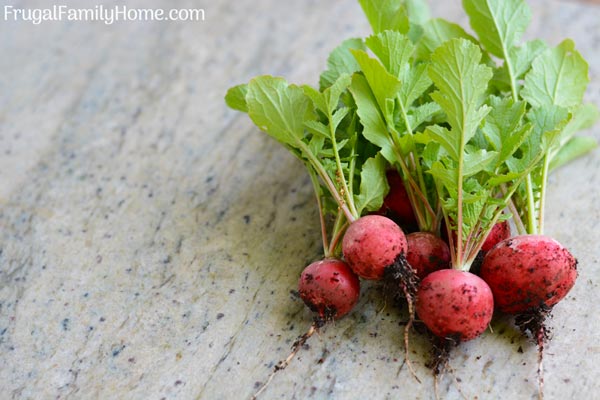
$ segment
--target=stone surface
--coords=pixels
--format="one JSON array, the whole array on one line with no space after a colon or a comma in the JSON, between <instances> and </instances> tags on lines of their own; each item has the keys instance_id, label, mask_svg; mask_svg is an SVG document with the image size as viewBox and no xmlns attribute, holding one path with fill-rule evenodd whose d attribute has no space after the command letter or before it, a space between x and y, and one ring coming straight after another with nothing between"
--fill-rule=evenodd
<instances>
[{"instance_id":1,"label":"stone surface","mask_svg":"<svg viewBox=\"0 0 600 400\"><path fill-rule=\"evenodd\" d=\"M293 292L302 267L320 256L317 212L309 180L299 163L271 139L258 132L246 116L227 109L222 100L227 88L262 73L281 75L295 82L315 83L329 51L344 37L368 35L368 27L357 4L342 0L290 2L270 0L204 2L205 22L122 22L111 25L94 22L0 22L0 393L2 398L27 399L63 398L200 399L248 398L278 360L287 354L293 340L310 326L311 316ZM433 381L424 365L430 349L426 341L415 334L412 341L413 359L422 382L418 384L402 366L401 322L406 316L386 303L376 285L366 284L357 310L314 337L287 370L277 376L262 398L381 398L433 399ZM596 314L599 297L600 152L596 152L554 173L549 194L547 233L568 245L580 260L580 279L566 301L556 307L552 323L554 338L547 348L545 361L546 399L591 399L599 390L600 324ZM536 348L523 339L506 318L493 323L494 332L456 348L450 361L455 374L440 381L441 398L459 398L458 386L468 398L536 398ZM564 37L573 37L590 64L589 101L600 104L600 7L587 3L531 0L534 16L527 37L539 36L555 44ZM434 14L465 23L458 1L445 2L431 1ZM129 7L193 7L192 2L153 1L127 2ZM21 1L18 7L42 7L38 1ZM600 139L599 126L586 133Z\"/></svg>"}]
</instances>

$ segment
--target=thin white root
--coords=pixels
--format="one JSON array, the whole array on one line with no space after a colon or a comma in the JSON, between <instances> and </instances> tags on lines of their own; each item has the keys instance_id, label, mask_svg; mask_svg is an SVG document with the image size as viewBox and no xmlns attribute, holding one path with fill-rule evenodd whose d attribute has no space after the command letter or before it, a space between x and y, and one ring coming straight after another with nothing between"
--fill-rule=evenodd
<instances>
[{"instance_id":1,"label":"thin white root","mask_svg":"<svg viewBox=\"0 0 600 400\"><path fill-rule=\"evenodd\" d=\"M414 316L415 314L413 300L412 296L409 292L405 285L401 285L408 305L409 318L404 328L404 337L405 357L405 361L408 368L412 375L419 384L421 381L417 375L414 369L410 360L409 353L409 337L410 329L414 321Z\"/></svg>"},{"instance_id":2,"label":"thin white root","mask_svg":"<svg viewBox=\"0 0 600 400\"><path fill-rule=\"evenodd\" d=\"M276 364L273 370L267 379L258 390L250 399L252 400L256 400L259 395L265 390L270 383L274 377L276 373L286 368L309 338L316 332L318 332L318 324L315 320L311 325L308 331L304 334L298 337L292 346L292 351L287 357Z\"/></svg>"},{"instance_id":3,"label":"thin white root","mask_svg":"<svg viewBox=\"0 0 600 400\"><path fill-rule=\"evenodd\" d=\"M543 400L543 388L544 384L543 367L543 357L545 334L545 330L543 326L539 330L537 334L538 354L538 367L537 371L538 379L538 400Z\"/></svg>"},{"instance_id":4,"label":"thin white root","mask_svg":"<svg viewBox=\"0 0 600 400\"><path fill-rule=\"evenodd\" d=\"M439 377L438 375L434 375L434 394L435 400L440 400L439 391Z\"/></svg>"},{"instance_id":5,"label":"thin white root","mask_svg":"<svg viewBox=\"0 0 600 400\"><path fill-rule=\"evenodd\" d=\"M456 375L454 370L449 364L449 362L447 362L446 367L445 367L452 377L456 388L459 393L464 400L468 400L468 399L462 390L460 383Z\"/></svg>"}]
</instances>

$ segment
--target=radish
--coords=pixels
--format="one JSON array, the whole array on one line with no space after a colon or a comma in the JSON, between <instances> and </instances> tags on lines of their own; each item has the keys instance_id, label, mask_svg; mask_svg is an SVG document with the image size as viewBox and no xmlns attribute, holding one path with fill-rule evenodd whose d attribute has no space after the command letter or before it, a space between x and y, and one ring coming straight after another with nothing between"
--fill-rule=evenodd
<instances>
[{"instance_id":1,"label":"radish","mask_svg":"<svg viewBox=\"0 0 600 400\"><path fill-rule=\"evenodd\" d=\"M325 321L340 318L350 312L357 302L359 297L360 289L359 279L346 263L337 259L325 259L313 263L306 267L302 273L299 282L299 292L300 296L304 302L312 311L317 313L319 319Z\"/></svg>"},{"instance_id":2,"label":"radish","mask_svg":"<svg viewBox=\"0 0 600 400\"><path fill-rule=\"evenodd\" d=\"M381 2L359 0L375 32L370 38L347 40L331 54L317 88L286 83L285 79L264 75L229 90L225 99L230 107L247 113L255 124L285 147L306 166L316 196L325 259L308 265L299 280L300 298L317 314L309 330L294 342L292 355L278 364L259 394L277 371L283 369L311 335L328 321L343 317L355 306L360 291L359 278L392 281L407 299L410 318L405 327L405 348L408 367L408 331L414 318L413 301L421 320L445 345L441 347L447 357L449 345L476 338L487 328L496 301L499 310L517 313L516 324L536 337L541 356L546 333L544 320L551 307L569 292L577 275L575 258L556 242L546 237L526 236L509 239L510 230L501 213L511 211L518 234L542 235L547 176L553 168L593 148L595 140L574 140L574 132L593 123L594 109L581 105L589 67L568 39L552 49L538 42L518 43L529 19L525 0L462 0L479 40L460 34L460 30L436 30L437 23L425 22L424 2L414 1L406 8L401 0ZM406 237L403 230L386 217L368 214L378 210L395 219L409 231L416 225L421 233ZM477 257L488 251L483 276L491 286L474 274ZM448 247L438 244L440 234L446 234ZM446 366L443 357L435 363Z\"/></svg>"},{"instance_id":3,"label":"radish","mask_svg":"<svg viewBox=\"0 0 600 400\"><path fill-rule=\"evenodd\" d=\"M299 290L301 298L317 315L309 330L295 341L290 355L284 360L277 364L268 379L255 396L264 390L276 372L286 367L303 344L327 321L339 318L348 313L356 303L360 291L358 278L345 262L333 259L341 256L341 241L348 226L361 226L361 216L381 208L383 200L389 189L385 175L387 163L383 155L371 153L372 157L362 154L358 157L359 131L355 126L354 105L347 92L352 80L349 74L341 73L330 87L319 90L306 86L289 85L284 79L270 76L260 76L253 79L246 85L240 85L229 90L225 100L231 107L246 112L257 126L283 145L302 161L307 169L316 197L321 227L321 235L325 260L309 265L300 277ZM397 229L394 245L389 260L384 257L378 261L385 262L382 268L393 263L398 255L406 251L406 240L401 230L391 221L381 216ZM364 271L372 266L362 263Z\"/></svg>"},{"instance_id":4,"label":"radish","mask_svg":"<svg viewBox=\"0 0 600 400\"><path fill-rule=\"evenodd\" d=\"M449 268L450 264L450 252L447 244L440 238L429 232L414 232L407 235L408 251L406 257L408 263L415 271L418 277L422 279L433 272L442 269Z\"/></svg>"},{"instance_id":5,"label":"radish","mask_svg":"<svg viewBox=\"0 0 600 400\"><path fill-rule=\"evenodd\" d=\"M492 75L491 68L479 63L482 51L475 45L463 39L453 39L440 46L432 53L428 73L437 89L431 96L447 114L449 129L438 125L427 128L424 133L430 141L438 143L435 148L445 150L437 155L438 161L432 161L428 171L432 176L436 187L447 232L452 269L443 269L431 273L424 278L419 287L416 299L416 310L419 317L431 332L443 340L457 343L477 337L484 331L491 319L493 311L493 299L492 292L484 281L469 271L485 239L500 215L503 205L487 187L494 188L491 174L484 173L487 164L493 160L481 153L475 158L467 143L475 134L478 126L489 111L482 103L485 88ZM463 82L477 80L466 87ZM473 208L474 197L479 203ZM463 124L462 120L470 120L469 124Z\"/></svg>"},{"instance_id":6,"label":"radish","mask_svg":"<svg viewBox=\"0 0 600 400\"><path fill-rule=\"evenodd\" d=\"M511 237L511 230L508 221L503 221L495 224L481 247L481 251L487 252L491 249L498 243L502 241Z\"/></svg>"},{"instance_id":7,"label":"radish","mask_svg":"<svg viewBox=\"0 0 600 400\"><path fill-rule=\"evenodd\" d=\"M386 197L384 198L383 205L378 212L380 214L389 217L403 227L412 230L417 224L417 222L408 194L401 177L396 170L387 170L386 176L390 189Z\"/></svg>"},{"instance_id":8,"label":"radish","mask_svg":"<svg viewBox=\"0 0 600 400\"><path fill-rule=\"evenodd\" d=\"M366 215L352 222L345 233L342 243L342 251L345 259L356 274L365 279L376 280L385 279L387 287L392 287L395 293L398 288L407 301L409 318L404 330L405 358L407 366L416 380L420 382L413 368L409 358L409 332L414 319L414 299L417 289L419 279L415 272L406 261L406 253L408 244L407 239L402 230L395 222L386 217L378 215Z\"/></svg>"},{"instance_id":9,"label":"radish","mask_svg":"<svg viewBox=\"0 0 600 400\"><path fill-rule=\"evenodd\" d=\"M545 321L553 305L565 296L574 284L577 275L575 258L557 242L543 235L549 172L555 167L594 148L596 140L582 141L573 136L577 130L592 124L597 117L597 112L582 103L589 78L587 63L576 49L572 41L566 40L555 47L549 47L532 60L522 77L513 76L510 80L511 97L502 102L494 101L491 105L501 105L503 109L498 115L519 112L530 127L530 137L518 144L520 158L509 161L513 168L525 161L534 162L524 180L516 189L507 205L513 215L514 224L520 235L530 235L507 240L493 247L484 260L481 273L491 286L499 309L516 314L515 321L524 334L530 334L538 346L538 397L543 398L543 373L542 364L544 344L548 338ZM481 6L474 0L464 0L471 5L466 8L471 17L474 30L481 36L490 22L496 22L499 15L488 14L491 18L481 25ZM502 48L505 54L494 54L502 58L507 70L513 69L516 59L510 55L519 47L518 43L508 43L497 48ZM494 136L494 130L507 128L500 118L484 134ZM492 7L500 11L499 2ZM572 85L564 85L564 82L578 82ZM508 141L512 135L504 133ZM526 7L523 1L519 7Z\"/></svg>"},{"instance_id":10,"label":"radish","mask_svg":"<svg viewBox=\"0 0 600 400\"><path fill-rule=\"evenodd\" d=\"M518 314L542 306L551 307L564 298L574 284L577 276L577 261L570 252L554 239L541 235L520 235L501 242L486 254L481 270L481 276L490 286L494 295L496 305L501 311L512 314Z\"/></svg>"},{"instance_id":11,"label":"radish","mask_svg":"<svg viewBox=\"0 0 600 400\"><path fill-rule=\"evenodd\" d=\"M575 283L577 276L577 261L573 255L556 240L542 235L520 235L500 242L485 255L481 269L481 277L490 285L497 306L501 311L516 315L515 322L524 333L530 332L538 347L538 371L539 397L543 398L543 370L542 366L544 345L549 336L545 322L553 306L565 297Z\"/></svg>"},{"instance_id":12,"label":"radish","mask_svg":"<svg viewBox=\"0 0 600 400\"><path fill-rule=\"evenodd\" d=\"M481 264L486 253L491 249L498 243L502 241L511 237L511 229L508 221L503 221L495 224L490 231L482 245L480 250L475 259L470 270L473 274L480 275Z\"/></svg>"},{"instance_id":13,"label":"radish","mask_svg":"<svg viewBox=\"0 0 600 400\"><path fill-rule=\"evenodd\" d=\"M385 269L393 264L399 256L405 257L407 246L407 240L401 228L389 218L377 215L367 215L356 220L349 226L343 238L342 245L342 251L345 259L356 274L362 278L372 280L379 280L383 278Z\"/></svg>"},{"instance_id":14,"label":"radish","mask_svg":"<svg viewBox=\"0 0 600 400\"><path fill-rule=\"evenodd\" d=\"M433 272L423 279L419 287L416 303L416 310L421 319L430 330L438 337L452 339L457 342L470 340L479 336L487 327L492 317L494 305L492 293L488 285L480 278L472 273L451 269L446 269Z\"/></svg>"},{"instance_id":15,"label":"radish","mask_svg":"<svg viewBox=\"0 0 600 400\"><path fill-rule=\"evenodd\" d=\"M431 365L435 376L434 384L437 389L438 374L448 369L449 349L462 341L473 340L485 331L493 315L494 301L492 292L487 283L470 271L489 233L500 217L510 198L532 167L530 163L524 162L510 170L504 161L516 151L516 146L505 146L505 154L501 156L493 151L482 149L471 140L482 126L488 126L486 119L490 113L492 123L496 116L488 105L484 104L486 87L494 72L482 62L481 48L465 39L450 39L432 51L427 71L436 88L431 97L447 116L444 124L428 126L423 133L422 141L428 143L423 154L426 171L433 179L447 235L450 253L451 269L442 269L431 273L425 277L419 286L416 298L416 314L425 325L439 340L442 346L434 346L434 361ZM502 145L503 138L493 138L493 145ZM528 131L514 133L513 141L519 140L517 135L524 136ZM492 141L492 133L481 138ZM514 127L518 127L523 123L517 118Z\"/></svg>"},{"instance_id":16,"label":"radish","mask_svg":"<svg viewBox=\"0 0 600 400\"><path fill-rule=\"evenodd\" d=\"M360 283L358 278L346 263L339 259L328 258L309 264L302 272L298 283L299 294L304 302L316 315L313 322L307 332L297 338L292 345L292 350L288 356L276 364L268 378L250 399L256 399L269 385L276 373L286 368L298 352L310 337L327 322L342 317L352 310L359 298L360 290Z\"/></svg>"}]
</instances>

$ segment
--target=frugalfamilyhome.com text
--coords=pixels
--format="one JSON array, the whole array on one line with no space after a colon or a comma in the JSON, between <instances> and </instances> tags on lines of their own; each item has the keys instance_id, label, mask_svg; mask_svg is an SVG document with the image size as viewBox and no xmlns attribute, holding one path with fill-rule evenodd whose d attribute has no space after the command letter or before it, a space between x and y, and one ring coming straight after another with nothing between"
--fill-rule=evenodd
<instances>
[{"instance_id":1,"label":"frugalfamilyhome.com text","mask_svg":"<svg viewBox=\"0 0 600 400\"><path fill-rule=\"evenodd\" d=\"M124 5L105 6L101 4L90 8L75 8L64 5L54 5L50 7L42 8L21 8L10 5L5 5L2 9L2 16L4 21L25 21L33 24L38 25L44 22L63 21L99 21L109 25L121 21L204 21L206 17L205 9L201 8L184 8L176 9L148 8L132 8Z\"/></svg>"}]
</instances>

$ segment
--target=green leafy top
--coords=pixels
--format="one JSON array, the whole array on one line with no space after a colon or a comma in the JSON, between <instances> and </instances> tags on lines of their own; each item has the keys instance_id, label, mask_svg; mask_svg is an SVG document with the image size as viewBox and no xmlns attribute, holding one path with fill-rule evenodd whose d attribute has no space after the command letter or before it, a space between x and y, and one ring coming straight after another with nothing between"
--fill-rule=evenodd
<instances>
[{"instance_id":1,"label":"green leafy top","mask_svg":"<svg viewBox=\"0 0 600 400\"><path fill-rule=\"evenodd\" d=\"M349 222L380 207L388 190L385 171L391 166L400 172L421 229L439 233L441 219L445 219L449 233L454 268L468 269L494 223L507 216L502 212L509 207L520 232L542 232L547 176L550 171L593 149L597 142L591 138L575 136L577 131L590 127L600 115L595 106L581 103L589 80L587 64L570 39L552 48L539 39L521 43L521 39L531 20L531 11L524 0L462 0L476 38L459 26L440 18L430 19L428 7L423 0L358 0L374 32L370 37L347 39L331 52L319 81L319 88L289 84L282 78L258 76L246 84L232 87L225 97L230 108L247 113L256 125L287 148L306 166L317 196L326 256L338 255L341 236Z\"/></svg>"},{"instance_id":2,"label":"green leafy top","mask_svg":"<svg viewBox=\"0 0 600 400\"><path fill-rule=\"evenodd\" d=\"M531 144L545 137L548 142L548 151L517 192L514 199L515 207L519 212L516 223L521 233L542 233L547 177L549 171L593 149L597 145L594 139L573 137L575 131L591 124L598 114L591 105L582 106L583 95L589 81L587 63L575 49L574 43L569 38L554 48L549 48L541 39L520 44L520 40L531 20L531 12L525 0L463 0L463 4L470 19L471 26L486 50L503 60L503 64L495 70L494 84L501 91L509 91L515 103L524 101L529 111L526 117L535 128L533 137L524 142L522 152L531 148Z\"/></svg>"},{"instance_id":3,"label":"green leafy top","mask_svg":"<svg viewBox=\"0 0 600 400\"><path fill-rule=\"evenodd\" d=\"M482 44L489 52L498 57L504 59L504 68L508 76L510 86L515 98L518 91L516 65L519 59L518 48L519 40L529 24L531 17L531 11L524 0L462 0L465 10L469 16L472 28L477 34Z\"/></svg>"},{"instance_id":4,"label":"green leafy top","mask_svg":"<svg viewBox=\"0 0 600 400\"><path fill-rule=\"evenodd\" d=\"M504 0L500 1L488 0L463 0L463 4L466 12L469 16L473 30L477 33L482 45L491 53L497 57L504 58L508 54L509 50L517 46L531 19L531 11L525 1L521 0Z\"/></svg>"},{"instance_id":5,"label":"green leafy top","mask_svg":"<svg viewBox=\"0 0 600 400\"><path fill-rule=\"evenodd\" d=\"M345 40L337 47L332 51L327 60L327 69L320 75L320 88L323 90L331 85L343 74L351 74L359 70L360 68L349 50L353 49L364 50L365 46L362 39L353 38Z\"/></svg>"},{"instance_id":6,"label":"green leafy top","mask_svg":"<svg viewBox=\"0 0 600 400\"><path fill-rule=\"evenodd\" d=\"M362 133L366 139L380 148L381 153L392 165L401 170L409 198L415 212L420 229L426 231L438 232L440 224L438 209L438 198L432 185L428 185L428 179L423 173L419 160L415 156L416 149L419 145L416 139L419 130L439 113L439 106L430 101L423 101L432 83L427 73L427 64L419 63L416 57L416 48L408 36L395 31L385 31L367 38L365 42L368 47L378 58L373 58L365 51L356 50L352 52L360 68L360 75L355 75L350 89L357 106L357 114L364 128Z\"/></svg>"},{"instance_id":7,"label":"green leafy top","mask_svg":"<svg viewBox=\"0 0 600 400\"><path fill-rule=\"evenodd\" d=\"M284 79L270 76L260 76L253 79L246 85L238 85L227 91L226 102L230 107L246 112L257 126L286 147L305 164L311 177L318 200L323 228L325 256L333 256L338 249L339 238L345 226L344 221L352 221L365 213L379 209L383 202L383 198L389 189L385 176L386 163L380 155L365 156L364 151L357 155L357 148L362 146L358 134L352 104L344 104L341 99L351 82L351 76L338 70L339 75L333 84L321 91L308 86L289 85ZM326 236L325 218L328 213L336 218L330 242Z\"/></svg>"},{"instance_id":8,"label":"green leafy top","mask_svg":"<svg viewBox=\"0 0 600 400\"><path fill-rule=\"evenodd\" d=\"M575 51L575 46L572 40L567 39L554 48L548 49L533 61L529 73L525 76L524 87L520 95L534 107L538 107L554 105L570 109L581 105L586 88L589 82L588 71L588 65L579 52Z\"/></svg>"},{"instance_id":9,"label":"green leafy top","mask_svg":"<svg viewBox=\"0 0 600 400\"><path fill-rule=\"evenodd\" d=\"M430 172L434 177L439 193L444 199L442 205L446 223L456 231L455 243L451 243L453 265L457 268L467 268L470 264L464 250L471 245L470 239L482 217L492 217L486 207L490 206L489 201L494 199L485 179L478 179L477 175L484 170L497 154L469 145L484 117L490 112L490 108L483 104L484 96L488 83L492 76L491 68L479 63L481 59L481 52L477 46L465 39L452 39L436 49L432 55L428 72L437 89L431 96L445 113L450 129L439 125L433 125L426 128L425 135L433 142L438 143L444 151L440 161L433 162Z\"/></svg>"},{"instance_id":10,"label":"green leafy top","mask_svg":"<svg viewBox=\"0 0 600 400\"><path fill-rule=\"evenodd\" d=\"M409 29L409 20L406 6L403 2L395 0L359 0L359 2L375 34L388 30L397 31L403 33L407 33Z\"/></svg>"},{"instance_id":11,"label":"green leafy top","mask_svg":"<svg viewBox=\"0 0 600 400\"><path fill-rule=\"evenodd\" d=\"M439 125L428 126L424 134L440 152L428 152L430 170L442 200L442 207L446 223L455 234L450 236L453 267L467 270L477 255L488 233L506 208L512 195L548 152L556 136L555 128L558 122L536 129L535 124L527 121L539 118L526 114L527 105L523 102L516 102L510 97L485 96L488 84L492 77L492 68L480 63L482 55L478 46L465 39L453 39L438 47L432 54L428 72L437 89L431 96L445 113L449 128Z\"/></svg>"}]
</instances>

